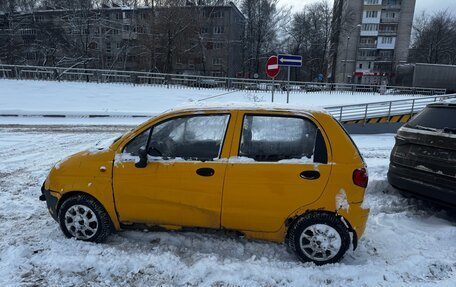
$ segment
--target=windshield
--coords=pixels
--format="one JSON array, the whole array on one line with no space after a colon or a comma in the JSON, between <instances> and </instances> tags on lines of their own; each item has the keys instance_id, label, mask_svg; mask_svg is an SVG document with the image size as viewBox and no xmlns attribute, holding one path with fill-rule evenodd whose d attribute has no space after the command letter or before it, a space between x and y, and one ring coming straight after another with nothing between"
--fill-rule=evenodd
<instances>
[{"instance_id":1,"label":"windshield","mask_svg":"<svg viewBox=\"0 0 456 287\"><path fill-rule=\"evenodd\" d=\"M452 107L428 107L419 114L406 125L406 127L424 130L436 131L451 132L456 129L456 108Z\"/></svg>"}]
</instances>

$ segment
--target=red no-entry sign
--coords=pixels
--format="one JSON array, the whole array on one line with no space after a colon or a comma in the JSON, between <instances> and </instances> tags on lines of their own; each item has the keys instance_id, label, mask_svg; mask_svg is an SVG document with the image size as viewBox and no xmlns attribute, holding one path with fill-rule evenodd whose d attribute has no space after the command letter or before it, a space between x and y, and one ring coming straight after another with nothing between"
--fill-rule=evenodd
<instances>
[{"instance_id":1,"label":"red no-entry sign","mask_svg":"<svg viewBox=\"0 0 456 287\"><path fill-rule=\"evenodd\" d=\"M276 56L271 56L268 60L266 64L266 73L269 77L274 79L278 74L280 71L280 67L278 63L278 57Z\"/></svg>"}]
</instances>

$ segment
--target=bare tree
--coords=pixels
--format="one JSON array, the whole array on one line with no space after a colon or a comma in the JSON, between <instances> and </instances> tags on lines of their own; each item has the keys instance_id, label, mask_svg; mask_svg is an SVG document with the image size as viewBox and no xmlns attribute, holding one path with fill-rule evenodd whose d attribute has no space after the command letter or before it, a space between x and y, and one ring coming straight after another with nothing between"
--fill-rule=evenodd
<instances>
[{"instance_id":1,"label":"bare tree","mask_svg":"<svg viewBox=\"0 0 456 287\"><path fill-rule=\"evenodd\" d=\"M412 51L410 61L414 62L418 62L438 64L456 64L456 16L447 11L441 11L431 15L424 13L419 16L415 22L414 27L412 47Z\"/></svg>"},{"instance_id":2,"label":"bare tree","mask_svg":"<svg viewBox=\"0 0 456 287\"><path fill-rule=\"evenodd\" d=\"M329 3L325 0L305 6L302 11L294 15L290 25L285 28L288 36L288 49L290 53L302 55L303 59L303 67L299 70L295 70L295 78L301 80L315 80L320 74L325 76L328 63L327 60L331 30L331 21L332 13Z\"/></svg>"},{"instance_id":3,"label":"bare tree","mask_svg":"<svg viewBox=\"0 0 456 287\"><path fill-rule=\"evenodd\" d=\"M247 18L246 27L246 33L244 41L245 57L244 62L246 71L250 76L254 73L259 73L261 64L264 60L278 48L279 37L278 32L281 26L284 25L284 19L288 16L289 10L285 8L278 8L277 6L278 0L244 0L241 4L241 8L244 14Z\"/></svg>"}]
</instances>

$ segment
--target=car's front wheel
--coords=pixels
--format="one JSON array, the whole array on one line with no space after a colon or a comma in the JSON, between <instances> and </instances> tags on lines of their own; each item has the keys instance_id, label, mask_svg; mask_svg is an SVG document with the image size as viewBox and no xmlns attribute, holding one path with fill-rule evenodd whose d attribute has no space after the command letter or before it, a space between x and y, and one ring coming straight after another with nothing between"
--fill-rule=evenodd
<instances>
[{"instance_id":1,"label":"car's front wheel","mask_svg":"<svg viewBox=\"0 0 456 287\"><path fill-rule=\"evenodd\" d=\"M350 243L350 235L348 229L342 221L333 214L324 212L311 212L300 217L290 229L287 240L289 245L302 262L313 262L318 265L338 262L343 256L349 247Z\"/></svg>"},{"instance_id":2,"label":"car's front wheel","mask_svg":"<svg viewBox=\"0 0 456 287\"><path fill-rule=\"evenodd\" d=\"M104 242L112 230L112 225L109 216L103 207L94 199L87 195L81 194L69 198L64 201L60 207L58 216L61 229L67 238L75 238L79 240L94 242Z\"/></svg>"}]
</instances>

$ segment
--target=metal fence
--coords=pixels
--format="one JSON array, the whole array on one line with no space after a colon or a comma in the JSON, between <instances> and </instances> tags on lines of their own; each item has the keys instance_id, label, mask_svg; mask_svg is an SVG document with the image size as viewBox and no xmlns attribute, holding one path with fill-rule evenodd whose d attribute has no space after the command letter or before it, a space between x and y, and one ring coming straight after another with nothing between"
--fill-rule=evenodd
<instances>
[{"instance_id":1,"label":"metal fence","mask_svg":"<svg viewBox=\"0 0 456 287\"><path fill-rule=\"evenodd\" d=\"M162 86L176 88L216 89L223 90L242 90L254 92L264 92L271 91L273 87L272 81L268 80L200 76L179 74L168 74L130 71L109 70L74 68L35 66L5 65L0 65L0 78L11 79L43 80L62 81L72 81L106 83L116 83L138 85L145 85ZM436 89L405 87L387 86L385 87L370 85L338 84L309 82L297 82L275 81L274 87L277 92L304 93L342 93L404 95L429 96L446 94L446 89Z\"/></svg>"},{"instance_id":2,"label":"metal fence","mask_svg":"<svg viewBox=\"0 0 456 287\"><path fill-rule=\"evenodd\" d=\"M389 122L390 118L396 115L403 115L408 114L412 115L417 113L424 109L427 105L432 103L450 99L456 99L456 94L446 95L430 97L421 97L405 100L388 101L382 102L377 102L362 104L339 106L325 107L326 110L341 122L356 120L363 120L367 123L367 120L372 118L387 117Z\"/></svg>"}]
</instances>

